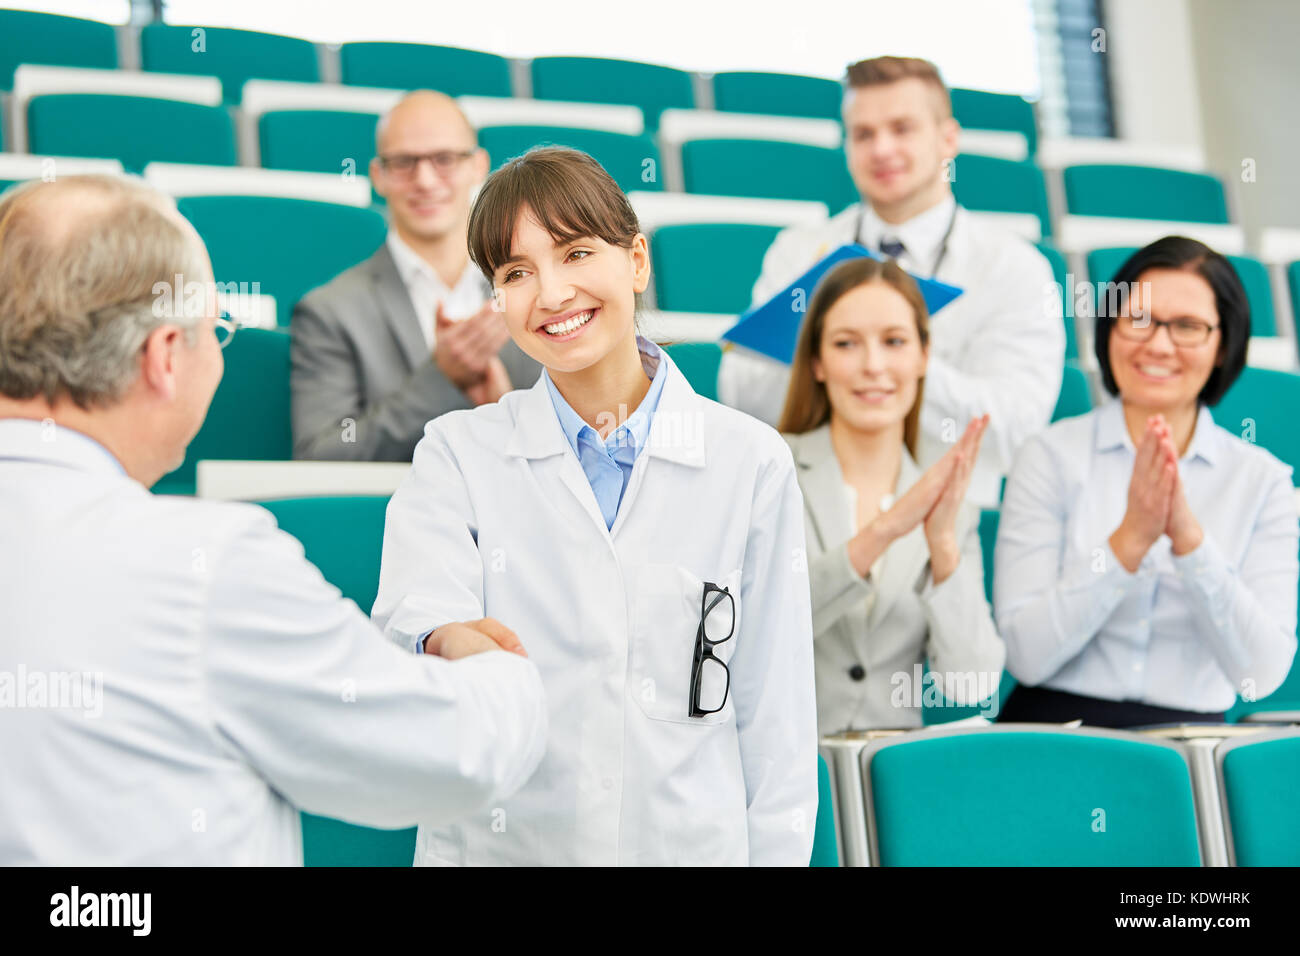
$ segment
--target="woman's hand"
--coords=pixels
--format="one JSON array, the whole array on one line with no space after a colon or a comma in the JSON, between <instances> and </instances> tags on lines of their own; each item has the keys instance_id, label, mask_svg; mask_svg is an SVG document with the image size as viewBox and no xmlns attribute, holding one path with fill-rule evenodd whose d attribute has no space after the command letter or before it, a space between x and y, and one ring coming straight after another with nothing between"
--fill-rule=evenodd
<instances>
[{"instance_id":1,"label":"woman's hand","mask_svg":"<svg viewBox=\"0 0 1300 956\"><path fill-rule=\"evenodd\" d=\"M1180 475L1176 471L1170 506L1169 516L1165 531L1171 540L1173 554L1179 556L1189 553L1199 546L1204 537L1202 528L1186 501L1184 486Z\"/></svg>"},{"instance_id":2,"label":"woman's hand","mask_svg":"<svg viewBox=\"0 0 1300 956\"><path fill-rule=\"evenodd\" d=\"M954 572L960 559L961 548L955 534L955 520L967 493L974 464L978 456L981 442L990 417L986 414L971 420L955 449L957 456L948 480L937 500L925 519L925 534L931 558L931 575L936 586Z\"/></svg>"},{"instance_id":3,"label":"woman's hand","mask_svg":"<svg viewBox=\"0 0 1300 956\"><path fill-rule=\"evenodd\" d=\"M925 520L944 491L961 455L973 426L973 421L961 439L923 474L913 486L887 510L882 512L849 541L848 548L850 561L861 576L865 577L874 563L893 541L908 533Z\"/></svg>"},{"instance_id":4,"label":"woman's hand","mask_svg":"<svg viewBox=\"0 0 1300 956\"><path fill-rule=\"evenodd\" d=\"M1111 547L1120 563L1131 573L1136 571L1148 550L1165 532L1170 523L1174 489L1178 482L1177 456L1169 429L1162 416L1152 416L1137 451L1129 487L1126 513L1119 527L1110 538ZM1180 532L1185 530L1180 523Z\"/></svg>"}]
</instances>

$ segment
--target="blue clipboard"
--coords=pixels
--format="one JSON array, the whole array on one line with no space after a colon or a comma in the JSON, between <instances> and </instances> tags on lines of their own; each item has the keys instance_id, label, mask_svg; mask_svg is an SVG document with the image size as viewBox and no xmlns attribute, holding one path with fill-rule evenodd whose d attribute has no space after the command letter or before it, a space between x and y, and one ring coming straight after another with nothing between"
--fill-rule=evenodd
<instances>
[{"instance_id":1,"label":"blue clipboard","mask_svg":"<svg viewBox=\"0 0 1300 956\"><path fill-rule=\"evenodd\" d=\"M801 276L766 302L752 308L741 315L736 325L722 335L723 339L770 357L788 365L792 362L801 324L816 285L832 267L845 260L863 257L880 258L862 245L846 244L834 250ZM919 286L929 312L933 315L963 293L961 289L943 282L913 275Z\"/></svg>"}]
</instances>

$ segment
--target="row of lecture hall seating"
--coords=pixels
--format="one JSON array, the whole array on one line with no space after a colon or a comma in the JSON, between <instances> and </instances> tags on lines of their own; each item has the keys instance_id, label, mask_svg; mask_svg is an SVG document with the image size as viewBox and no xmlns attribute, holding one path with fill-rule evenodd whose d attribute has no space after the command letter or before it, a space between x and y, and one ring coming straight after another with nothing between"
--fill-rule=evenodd
<instances>
[{"instance_id":1,"label":"row of lecture hall seating","mask_svg":"<svg viewBox=\"0 0 1300 956\"><path fill-rule=\"evenodd\" d=\"M632 104L642 107L652 131L664 109L697 107L697 95L690 72L646 63L564 56L540 57L530 61L528 90L515 87L509 59L486 52L412 43L358 42L343 44L338 52L339 77L344 85L404 89L433 87L453 95L509 97L528 94L537 99ZM244 83L252 78L313 83L322 81L319 50L304 39L225 28L182 26L152 23L139 30L138 63L143 71L218 76L224 103L239 104ZM116 28L99 22L31 12L0 10L0 90L12 89L14 68L27 63L115 69L120 66ZM842 92L839 83L830 79L755 72L725 72L714 75L710 90L714 108L720 111L838 119ZM1032 156L1038 143L1032 107L1020 97L955 89L952 102L959 121L972 128L1010 131L1024 135L1028 154Z\"/></svg>"},{"instance_id":2,"label":"row of lecture hall seating","mask_svg":"<svg viewBox=\"0 0 1300 956\"><path fill-rule=\"evenodd\" d=\"M1194 797L1185 755L1173 745L1131 734L1001 726L996 731L886 737L850 755L849 786L866 794L852 801L832 786L827 759L839 765L846 759L828 744L819 760L819 806L811 865L836 867L844 859L836 823L862 803L867 819L869 860L876 865L1200 865L1208 862L1197 819L1215 811ZM1286 798L1300 782L1300 732L1286 736L1266 735L1221 748L1216 768L1236 865L1295 865L1300 862L1300 822ZM343 594L367 610L376 596L387 496L344 496L263 501L282 527L301 541L307 556ZM308 865L408 865L414 852L415 830L378 830L303 813L304 849ZM1300 709L1300 668L1296 668L1281 689L1263 701L1238 705L1230 720L1249 712ZM929 727L979 713L981 709L925 706L925 722ZM990 590L997 511L986 511L981 526ZM1105 840L1092 827L1096 807L1106 808ZM998 694L1001 701L1014 683L1008 676ZM961 779L961 800L956 800L952 779Z\"/></svg>"}]
</instances>

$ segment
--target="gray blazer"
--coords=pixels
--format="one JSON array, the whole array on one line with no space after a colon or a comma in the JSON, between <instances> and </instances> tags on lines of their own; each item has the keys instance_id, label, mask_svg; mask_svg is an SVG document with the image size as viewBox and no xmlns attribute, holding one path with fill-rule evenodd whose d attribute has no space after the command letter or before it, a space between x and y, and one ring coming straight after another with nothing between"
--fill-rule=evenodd
<instances>
[{"instance_id":1,"label":"gray blazer","mask_svg":"<svg viewBox=\"0 0 1300 956\"><path fill-rule=\"evenodd\" d=\"M407 291L385 242L373 256L306 295L292 313L292 419L294 458L373 461L409 461L428 421L450 410L472 407L471 401L438 369L420 327ZM516 388L535 383L542 368L509 340L499 354Z\"/></svg>"},{"instance_id":2,"label":"gray blazer","mask_svg":"<svg viewBox=\"0 0 1300 956\"><path fill-rule=\"evenodd\" d=\"M921 525L893 543L872 575L860 576L849 559L847 546L854 524L840 466L831 444L829 424L807 433L784 436L792 449L803 498L812 602L819 732L824 735L849 730L916 727L922 724L921 704L924 699L975 704L998 687L1006 650L996 631L984 593L982 557L978 533L978 511L966 503L959 512L955 528L963 550L957 570L938 587L931 583L928 548ZM903 495L923 474L905 449L895 494ZM925 660L941 683L930 683L921 677ZM856 666L862 668L862 679L855 680L849 672Z\"/></svg>"}]
</instances>

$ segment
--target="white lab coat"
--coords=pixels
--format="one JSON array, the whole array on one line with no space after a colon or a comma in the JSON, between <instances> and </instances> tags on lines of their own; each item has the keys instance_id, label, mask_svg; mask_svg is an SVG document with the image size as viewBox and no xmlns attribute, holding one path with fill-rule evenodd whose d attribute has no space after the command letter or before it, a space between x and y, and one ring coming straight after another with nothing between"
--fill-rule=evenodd
<instances>
[{"instance_id":1,"label":"white lab coat","mask_svg":"<svg viewBox=\"0 0 1300 956\"><path fill-rule=\"evenodd\" d=\"M153 495L129 477L103 447L80 433L35 421L0 420L0 761L0 864L107 865L301 865L300 809L375 826L400 827L447 820L494 805L530 775L543 751L546 726L544 695L535 665L507 652L490 652L456 662L414 656L395 647L303 557L303 548L260 507Z\"/></svg>"},{"instance_id":2,"label":"white lab coat","mask_svg":"<svg viewBox=\"0 0 1300 956\"><path fill-rule=\"evenodd\" d=\"M924 385L918 464L925 469L951 447L972 417L987 412L991 418L969 486L968 500L981 507L997 507L1001 481L1021 443L1048 425L1060 392L1065 346L1065 331L1059 294L1049 263L1030 243L974 218L959 206L937 278L964 289L962 295L931 317L930 360ZM767 301L836 247L853 242L861 207L857 203L821 224L792 226L779 233L767 252L752 295L755 304ZM773 424L780 418L789 379L788 365L736 347L725 352L719 372L719 396L723 402Z\"/></svg>"},{"instance_id":3,"label":"white lab coat","mask_svg":"<svg viewBox=\"0 0 1300 956\"><path fill-rule=\"evenodd\" d=\"M413 468L390 502L375 617L392 639L408 648L445 620L492 615L517 632L546 685L551 727L547 752L535 776L514 796L456 826L420 828L416 863L601 865L752 864L808 865L817 807L816 720L809 585L804 554L802 503L789 450L775 430L696 394L666 355L668 374L645 448L636 460L614 525L607 529L587 478L561 429L544 381L474 410L453 411L429 423L414 455ZM688 685L704 581L728 587L736 599L736 633L715 651L730 667L730 692L722 712L705 718L688 717Z\"/></svg>"}]
</instances>

